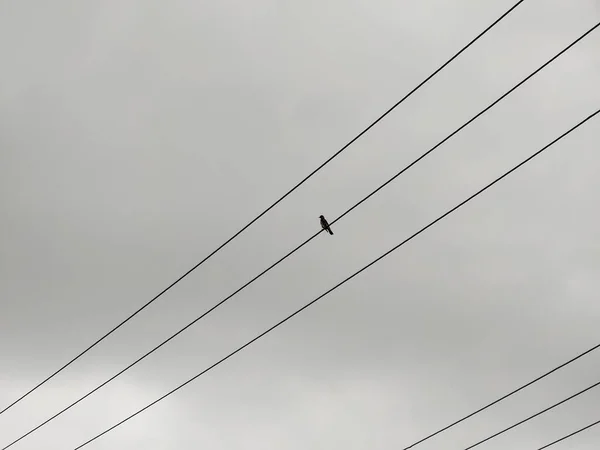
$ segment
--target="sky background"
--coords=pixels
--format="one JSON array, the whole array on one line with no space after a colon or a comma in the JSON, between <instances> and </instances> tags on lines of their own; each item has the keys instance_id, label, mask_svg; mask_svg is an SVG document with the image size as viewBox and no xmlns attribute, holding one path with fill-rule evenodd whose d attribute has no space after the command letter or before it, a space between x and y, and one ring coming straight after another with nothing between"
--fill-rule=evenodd
<instances>
[{"instance_id":1,"label":"sky background","mask_svg":"<svg viewBox=\"0 0 600 450\"><path fill-rule=\"evenodd\" d=\"M0 3L0 356L0 408L15 400L184 273L357 134L511 6L514 0L327 1L223 0L217 2L140 0L71 1L5 0ZM212 450L401 449L600 342L600 214L598 210L600 121L597 117L493 188L260 341L164 401L90 445L89 450L206 448ZM600 107L600 33L599 29L506 100L334 226L334 237L324 234L172 342L84 402L13 447L22 450L70 450L185 381L401 241ZM52 381L0 417L0 447L7 444L81 396L195 318L318 230L320 213L333 220L600 20L598 0L528 0L443 72L292 195L166 295ZM600 350L520 394L416 448L459 450L600 380ZM485 445L488 450L533 450L600 418L600 388ZM600 426L554 447L558 449L598 450Z\"/></svg>"}]
</instances>

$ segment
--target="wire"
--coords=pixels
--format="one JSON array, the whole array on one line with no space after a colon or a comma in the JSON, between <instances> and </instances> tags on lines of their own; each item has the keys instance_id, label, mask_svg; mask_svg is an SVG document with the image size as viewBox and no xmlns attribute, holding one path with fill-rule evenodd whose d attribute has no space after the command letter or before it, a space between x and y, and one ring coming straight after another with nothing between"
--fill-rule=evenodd
<instances>
[{"instance_id":1,"label":"wire","mask_svg":"<svg viewBox=\"0 0 600 450\"><path fill-rule=\"evenodd\" d=\"M280 321L215 363L144 407L80 445L72 450L78 450L101 437L176 392L246 348L317 302L387 256L413 239L473 199L540 154L591 119L600 113L600 108L567 131L496 179L431 222L427 225L374 260L328 290L310 302Z\"/></svg>"},{"instance_id":2,"label":"wire","mask_svg":"<svg viewBox=\"0 0 600 450\"><path fill-rule=\"evenodd\" d=\"M311 241L324 230L320 230L243 285L164 341L146 353L85 395L61 410L0 450L5 450L34 432L73 407L134 366L202 319L264 275ZM510 94L579 42L595 29L600 26L600 22L570 44L545 63L500 97L425 153L404 168L391 178L358 202L330 223L333 225L397 178L448 140L466 127Z\"/></svg>"},{"instance_id":3,"label":"wire","mask_svg":"<svg viewBox=\"0 0 600 450\"><path fill-rule=\"evenodd\" d=\"M581 353L575 357L549 371L529 382L510 392L479 409L446 426L401 450L408 450L424 442L457 425L482 412L510 397L545 378L590 353L600 348L600 344L597 345Z\"/></svg>"},{"instance_id":4,"label":"wire","mask_svg":"<svg viewBox=\"0 0 600 450\"><path fill-rule=\"evenodd\" d=\"M570 434L550 443L536 450L544 450L556 444L572 437L584 431L600 424L600 420L597 421L578 430Z\"/></svg>"},{"instance_id":5,"label":"wire","mask_svg":"<svg viewBox=\"0 0 600 450\"><path fill-rule=\"evenodd\" d=\"M519 0L509 9L430 75L356 136L335 153L271 205L203 259L149 301L134 312L80 353L49 376L6 407L0 411L0 415L2 414L25 398L61 372L137 315L208 260L287 197L330 162L338 156L412 95L440 72L473 44L477 41L519 6L525 0Z\"/></svg>"},{"instance_id":6,"label":"wire","mask_svg":"<svg viewBox=\"0 0 600 450\"><path fill-rule=\"evenodd\" d=\"M600 385L600 381L588 387L553 405L514 424L468 447L463 450L469 450L493 439L496 437L501 435L508 431L513 429L543 414L561 405L586 392Z\"/></svg>"},{"instance_id":7,"label":"wire","mask_svg":"<svg viewBox=\"0 0 600 450\"><path fill-rule=\"evenodd\" d=\"M565 53L595 30L600 26L600 21L566 47L529 75L522 80L492 103L474 116L468 121L454 131L433 147L411 163L363 199L332 222L332 225L372 196L376 193L423 159L443 144L461 131L504 99L513 92Z\"/></svg>"}]
</instances>

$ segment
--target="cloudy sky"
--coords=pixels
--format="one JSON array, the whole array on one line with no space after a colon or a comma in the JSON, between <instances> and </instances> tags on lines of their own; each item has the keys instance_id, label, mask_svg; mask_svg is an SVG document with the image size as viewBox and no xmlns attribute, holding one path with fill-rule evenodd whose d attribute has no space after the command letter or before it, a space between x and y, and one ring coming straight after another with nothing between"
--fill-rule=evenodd
<instances>
[{"instance_id":1,"label":"cloudy sky","mask_svg":"<svg viewBox=\"0 0 600 450\"><path fill-rule=\"evenodd\" d=\"M514 0L376 0L276 1L110 0L91 2L60 0L5 0L0 3L0 249L0 409L12 402L193 266L358 133L512 5ZM405 447L600 342L600 216L598 212L600 120L598 116L528 165L276 331L174 395L90 445L89 450L208 448L214 450L388 449ZM334 226L334 237L323 234L191 329L75 408L11 448L25 450L70 450L177 386L389 249L600 107L600 29L503 102ZM81 396L209 308L318 230L320 213L333 220L600 20L598 0L528 0L430 83L260 221L132 321L52 381L0 417L0 447L7 444ZM502 404L416 448L459 450L600 380L600 350ZM600 388L485 445L488 450L532 450L600 418ZM554 448L588 450L599 448L600 426Z\"/></svg>"}]
</instances>

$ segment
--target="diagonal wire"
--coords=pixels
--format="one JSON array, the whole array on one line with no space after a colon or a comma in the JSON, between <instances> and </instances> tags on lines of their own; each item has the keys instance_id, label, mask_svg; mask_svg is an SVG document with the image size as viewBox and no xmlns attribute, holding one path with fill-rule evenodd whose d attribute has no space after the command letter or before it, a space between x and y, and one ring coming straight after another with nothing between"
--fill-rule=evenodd
<instances>
[{"instance_id":1,"label":"diagonal wire","mask_svg":"<svg viewBox=\"0 0 600 450\"><path fill-rule=\"evenodd\" d=\"M513 92L565 53L595 30L600 26L600 22L598 22L583 34L570 44L525 78L508 91L461 126L429 150L399 172L343 214L332 222L332 225L358 206L394 180L434 151L440 146L457 134L504 99Z\"/></svg>"},{"instance_id":2,"label":"diagonal wire","mask_svg":"<svg viewBox=\"0 0 600 450\"><path fill-rule=\"evenodd\" d=\"M409 446L403 448L402 450L408 450L438 435L480 413L499 403L536 383L585 356L600 348L600 344L598 344L585 351L540 376L521 386L475 411L423 438Z\"/></svg>"},{"instance_id":3,"label":"diagonal wire","mask_svg":"<svg viewBox=\"0 0 600 450\"><path fill-rule=\"evenodd\" d=\"M81 352L72 359L42 381L0 411L0 415L21 401L42 386L100 343L106 338L128 322L199 267L276 206L298 188L360 138L418 90L433 78L460 55L518 7L525 0L519 0L510 8L490 25L425 79L351 140L271 205L242 228L236 233L158 294Z\"/></svg>"},{"instance_id":4,"label":"diagonal wire","mask_svg":"<svg viewBox=\"0 0 600 450\"><path fill-rule=\"evenodd\" d=\"M176 392L246 348L317 302L381 260L419 235L448 216L485 191L527 163L594 117L600 113L600 108L542 148L461 202L431 222L427 225L374 260L328 290L310 302L280 321L215 363L144 407L75 448L72 450L78 450L123 424Z\"/></svg>"},{"instance_id":5,"label":"diagonal wire","mask_svg":"<svg viewBox=\"0 0 600 450\"><path fill-rule=\"evenodd\" d=\"M600 425L600 420L597 421L586 426L578 430L548 444L536 450L544 450L554 445L570 438L574 436L595 426Z\"/></svg>"},{"instance_id":6,"label":"diagonal wire","mask_svg":"<svg viewBox=\"0 0 600 450\"><path fill-rule=\"evenodd\" d=\"M267 273L312 240L324 230L320 230L250 280L171 336L98 386L79 399L64 408L6 446L0 450L5 450L31 434L73 407L140 362L192 326ZM496 100L425 153L411 163L354 205L341 215L331 222L332 225L344 217L378 192L439 147L501 101L567 51L600 26L599 22L541 66Z\"/></svg>"},{"instance_id":7,"label":"diagonal wire","mask_svg":"<svg viewBox=\"0 0 600 450\"><path fill-rule=\"evenodd\" d=\"M567 402L600 385L600 381L576 393L561 401L556 403L549 407L522 420L480 441L464 449L465 450L469 450L493 439L543 414Z\"/></svg>"}]
</instances>

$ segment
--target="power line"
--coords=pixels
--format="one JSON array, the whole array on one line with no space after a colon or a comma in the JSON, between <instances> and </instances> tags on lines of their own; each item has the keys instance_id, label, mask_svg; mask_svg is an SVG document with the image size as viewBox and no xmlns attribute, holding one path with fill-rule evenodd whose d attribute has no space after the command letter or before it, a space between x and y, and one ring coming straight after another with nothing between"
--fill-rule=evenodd
<instances>
[{"instance_id":1,"label":"power line","mask_svg":"<svg viewBox=\"0 0 600 450\"><path fill-rule=\"evenodd\" d=\"M79 399L64 408L3 448L5 450L31 434L73 407L146 358L209 314L250 285L311 241L324 230L320 230L250 280L171 336L98 386ZM337 222L385 187L452 137L461 131L517 89L534 76L600 26L600 22L594 26L521 81L445 138L373 191L331 222L332 225Z\"/></svg>"},{"instance_id":2,"label":"power line","mask_svg":"<svg viewBox=\"0 0 600 450\"><path fill-rule=\"evenodd\" d=\"M365 134L396 108L411 96L440 72L473 44L477 41L519 6L525 0L519 0L515 4L460 50L408 93L351 140L287 192L207 256L172 283L153 298L134 312L80 353L49 376L6 407L0 411L0 415L2 414L25 398L61 372L137 315L208 260L281 202L293 192Z\"/></svg>"},{"instance_id":3,"label":"power line","mask_svg":"<svg viewBox=\"0 0 600 450\"><path fill-rule=\"evenodd\" d=\"M493 439L543 414L567 402L600 385L600 381L580 391L557 403L516 423L470 446L463 450L469 450Z\"/></svg>"},{"instance_id":4,"label":"power line","mask_svg":"<svg viewBox=\"0 0 600 450\"><path fill-rule=\"evenodd\" d=\"M144 407L75 448L72 450L78 450L101 437L179 390L227 360L297 315L317 302L393 252L407 243L476 197L537 156L594 117L600 113L600 108L542 148L466 199L461 202L433 221L365 266L343 280L313 300L260 334L201 372Z\"/></svg>"},{"instance_id":5,"label":"power line","mask_svg":"<svg viewBox=\"0 0 600 450\"><path fill-rule=\"evenodd\" d=\"M552 442L536 450L544 450L556 444L572 437L580 433L600 424L600 420L597 421L578 430L570 434Z\"/></svg>"},{"instance_id":6,"label":"power line","mask_svg":"<svg viewBox=\"0 0 600 450\"><path fill-rule=\"evenodd\" d=\"M504 99L513 92L565 53L595 30L600 26L600 21L562 50L533 72L518 83L512 88L505 93L450 134L395 175L363 199L332 222L332 225L390 183L406 171L419 162L443 144L461 131Z\"/></svg>"},{"instance_id":7,"label":"power line","mask_svg":"<svg viewBox=\"0 0 600 450\"><path fill-rule=\"evenodd\" d=\"M519 387L479 409L446 426L410 445L401 450L408 450L428 440L482 412L499 403L543 379L592 352L600 348L600 344L598 344L593 347L581 353L575 357L556 367L527 383Z\"/></svg>"}]
</instances>

